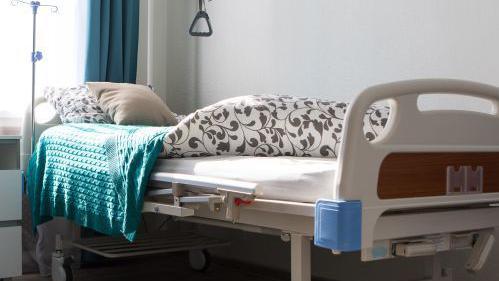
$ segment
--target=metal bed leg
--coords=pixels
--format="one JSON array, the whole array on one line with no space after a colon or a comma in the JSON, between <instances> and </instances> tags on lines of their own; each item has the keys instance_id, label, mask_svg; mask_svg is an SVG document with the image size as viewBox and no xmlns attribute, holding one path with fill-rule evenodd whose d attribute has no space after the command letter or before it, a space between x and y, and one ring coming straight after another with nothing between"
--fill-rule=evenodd
<instances>
[{"instance_id":1,"label":"metal bed leg","mask_svg":"<svg viewBox=\"0 0 499 281\"><path fill-rule=\"evenodd\" d=\"M451 281L453 280L452 273L452 269L448 268L442 266L441 259L440 255L435 255L433 258L433 267L432 272L433 270L433 276L432 281Z\"/></svg>"},{"instance_id":2,"label":"metal bed leg","mask_svg":"<svg viewBox=\"0 0 499 281\"><path fill-rule=\"evenodd\" d=\"M311 256L310 239L300 234L293 234L292 232L291 237L291 281L311 281Z\"/></svg>"},{"instance_id":3,"label":"metal bed leg","mask_svg":"<svg viewBox=\"0 0 499 281\"><path fill-rule=\"evenodd\" d=\"M432 273L431 271L432 276L429 278L420 281L454 281L453 277L452 270L451 268L444 267L442 266L441 257L437 254L432 257L432 262L431 260L432 268Z\"/></svg>"}]
</instances>

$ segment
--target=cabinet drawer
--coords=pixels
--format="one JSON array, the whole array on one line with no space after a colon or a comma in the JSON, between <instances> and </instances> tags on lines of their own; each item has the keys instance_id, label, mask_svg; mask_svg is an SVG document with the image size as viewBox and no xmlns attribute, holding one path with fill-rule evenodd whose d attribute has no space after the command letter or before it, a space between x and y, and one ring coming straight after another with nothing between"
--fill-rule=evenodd
<instances>
[{"instance_id":1,"label":"cabinet drawer","mask_svg":"<svg viewBox=\"0 0 499 281\"><path fill-rule=\"evenodd\" d=\"M4 221L21 220L22 206L22 202L21 198L22 194L22 190L21 171L17 170L0 170L0 221Z\"/></svg>"},{"instance_id":2,"label":"cabinet drawer","mask_svg":"<svg viewBox=\"0 0 499 281\"><path fill-rule=\"evenodd\" d=\"M20 276L22 273L22 257L21 230L21 226L15 226L13 227L0 227L0 278L6 278Z\"/></svg>"}]
</instances>

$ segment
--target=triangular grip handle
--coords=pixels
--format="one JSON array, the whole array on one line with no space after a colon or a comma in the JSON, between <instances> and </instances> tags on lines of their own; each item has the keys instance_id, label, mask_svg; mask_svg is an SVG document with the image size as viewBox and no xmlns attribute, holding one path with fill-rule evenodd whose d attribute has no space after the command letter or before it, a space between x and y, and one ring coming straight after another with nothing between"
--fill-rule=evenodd
<instances>
[{"instance_id":1,"label":"triangular grip handle","mask_svg":"<svg viewBox=\"0 0 499 281\"><path fill-rule=\"evenodd\" d=\"M199 11L196 15L191 25L189 30L189 34L192 36L208 37L213 34L213 30L210 21L209 15L204 11ZM206 22L208 27L208 31L206 32L202 32L194 31L194 29L198 21L204 19Z\"/></svg>"}]
</instances>

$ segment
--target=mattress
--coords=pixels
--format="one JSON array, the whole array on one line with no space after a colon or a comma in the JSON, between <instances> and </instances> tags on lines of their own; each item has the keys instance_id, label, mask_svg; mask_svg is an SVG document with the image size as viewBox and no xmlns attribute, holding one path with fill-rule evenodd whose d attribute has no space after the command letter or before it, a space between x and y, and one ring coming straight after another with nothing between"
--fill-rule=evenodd
<instances>
[{"instance_id":1,"label":"mattress","mask_svg":"<svg viewBox=\"0 0 499 281\"><path fill-rule=\"evenodd\" d=\"M178 173L250 182L258 184L261 194L257 197L265 199L281 200L299 202L314 202L320 198L331 198L333 194L334 175L337 169L337 159L325 158L281 157L224 156L213 156L211 157L203 157L168 159L159 159L156 165L155 172L161 172Z\"/></svg>"}]
</instances>

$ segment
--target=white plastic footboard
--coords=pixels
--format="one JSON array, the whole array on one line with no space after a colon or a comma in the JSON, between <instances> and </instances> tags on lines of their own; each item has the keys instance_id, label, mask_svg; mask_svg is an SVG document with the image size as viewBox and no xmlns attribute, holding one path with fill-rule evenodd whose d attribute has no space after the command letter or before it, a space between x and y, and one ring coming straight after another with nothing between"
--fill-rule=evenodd
<instances>
[{"instance_id":1,"label":"white plastic footboard","mask_svg":"<svg viewBox=\"0 0 499 281\"><path fill-rule=\"evenodd\" d=\"M399 82L372 87L364 91L352 104L347 114L344 129L343 143L339 157L339 166L334 191L334 198L349 200L362 200L362 250L371 249L375 238L375 228L381 215L387 211L428 208L492 202L499 201L499 193L422 197L380 200L377 193L378 175L382 161L388 154L399 152L499 152L499 88L487 85L466 81L439 79L430 79ZM420 94L444 93L469 96L488 100L494 108L490 114L461 110L446 110L420 111L417 104ZM389 120L383 133L376 141L368 142L363 135L363 114L372 103L387 99L391 108ZM473 225L473 217L469 220L462 219L460 230L471 229ZM483 222L481 226L492 227L499 224L499 219ZM441 224L439 231L445 230L446 221L442 219ZM406 225L402 226L415 229L418 225Z\"/></svg>"}]
</instances>

